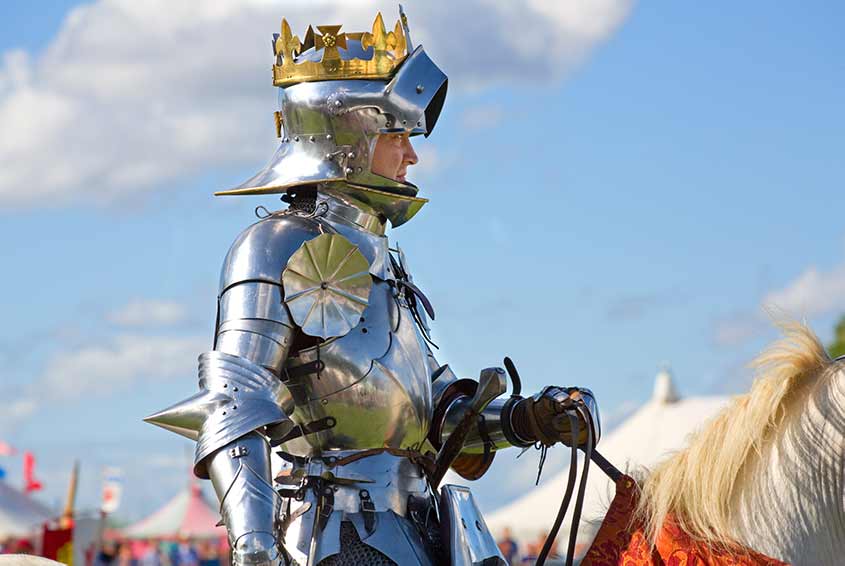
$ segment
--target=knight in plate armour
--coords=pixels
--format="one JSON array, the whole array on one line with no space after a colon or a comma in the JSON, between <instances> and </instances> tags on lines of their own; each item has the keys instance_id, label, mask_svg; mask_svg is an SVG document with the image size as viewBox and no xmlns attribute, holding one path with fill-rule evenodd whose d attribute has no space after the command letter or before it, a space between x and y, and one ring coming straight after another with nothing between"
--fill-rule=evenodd
<instances>
[{"instance_id":1,"label":"knight in plate armour","mask_svg":"<svg viewBox=\"0 0 845 566\"><path fill-rule=\"evenodd\" d=\"M426 295L414 284L402 251L389 245L385 229L405 224L427 203L404 175L417 160L410 137L431 135L446 97L447 77L412 40L401 8L399 21L388 31L380 13L368 33L344 33L338 25L310 27L300 41L283 19L280 34L274 36L273 84L279 88L279 107L275 117L280 146L268 165L245 183L217 195L283 194L289 208L268 214L238 235L226 256L221 274L213 349L199 356L199 393L145 420L196 441L194 472L214 485L236 564L505 564L468 489L439 483L449 468L468 479L478 479L489 467L497 450L599 438L598 410L589 389L550 386L530 397L504 396L508 378L500 367L482 370L478 379L459 378L431 353L428 323L435 313ZM279 455L285 464L274 477L270 453Z\"/></svg>"}]
</instances>

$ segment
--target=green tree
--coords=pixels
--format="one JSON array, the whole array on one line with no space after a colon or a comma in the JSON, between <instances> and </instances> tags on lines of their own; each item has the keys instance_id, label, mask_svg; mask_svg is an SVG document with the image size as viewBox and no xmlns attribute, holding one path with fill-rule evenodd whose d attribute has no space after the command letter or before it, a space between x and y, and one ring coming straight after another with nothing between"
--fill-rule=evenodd
<instances>
[{"instance_id":1,"label":"green tree","mask_svg":"<svg viewBox=\"0 0 845 566\"><path fill-rule=\"evenodd\" d=\"M845 314L840 319L835 328L835 335L832 343L828 346L828 350L831 356L835 358L841 356L845 356Z\"/></svg>"}]
</instances>

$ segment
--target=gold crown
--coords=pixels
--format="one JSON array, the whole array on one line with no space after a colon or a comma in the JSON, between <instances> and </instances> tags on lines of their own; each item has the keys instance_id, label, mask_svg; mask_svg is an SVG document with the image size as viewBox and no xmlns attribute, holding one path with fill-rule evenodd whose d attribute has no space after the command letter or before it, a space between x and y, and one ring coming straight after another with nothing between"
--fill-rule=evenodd
<instances>
[{"instance_id":1,"label":"gold crown","mask_svg":"<svg viewBox=\"0 0 845 566\"><path fill-rule=\"evenodd\" d=\"M393 31L387 31L380 11L374 21L371 32L355 33L340 33L341 25L317 26L318 34L309 26L303 42L291 33L290 26L284 18L281 23L281 34L275 37L274 47L276 62L273 67L273 81L275 86L282 87L302 82L349 79L387 79L408 55L407 20L404 15L397 21ZM371 59L342 58L338 48L347 48L347 39L360 41L362 47L365 51L372 47L373 55ZM297 62L295 57L312 48L324 50L320 62L310 61Z\"/></svg>"}]
</instances>

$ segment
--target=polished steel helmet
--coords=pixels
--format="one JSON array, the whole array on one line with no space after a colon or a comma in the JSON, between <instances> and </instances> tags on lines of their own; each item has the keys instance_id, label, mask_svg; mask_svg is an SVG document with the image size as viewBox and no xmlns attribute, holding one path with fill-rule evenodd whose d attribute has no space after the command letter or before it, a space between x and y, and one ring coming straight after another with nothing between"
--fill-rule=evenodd
<instances>
[{"instance_id":1,"label":"polished steel helmet","mask_svg":"<svg viewBox=\"0 0 845 566\"><path fill-rule=\"evenodd\" d=\"M276 125L281 144L269 164L253 177L235 188L216 193L222 195L283 193L305 185L320 185L322 190L338 191L354 197L382 212L396 226L406 221L427 201L416 197L418 189L411 183L386 178L371 171L372 155L378 135L384 133L430 134L436 123L445 99L448 78L431 60L420 46L413 48L408 31L407 20L400 6L400 18L393 31L387 31L380 13L376 16L371 32L340 33L341 25L309 27L303 42L291 33L288 23L283 18L281 34L274 35L274 84L280 88Z\"/></svg>"}]
</instances>

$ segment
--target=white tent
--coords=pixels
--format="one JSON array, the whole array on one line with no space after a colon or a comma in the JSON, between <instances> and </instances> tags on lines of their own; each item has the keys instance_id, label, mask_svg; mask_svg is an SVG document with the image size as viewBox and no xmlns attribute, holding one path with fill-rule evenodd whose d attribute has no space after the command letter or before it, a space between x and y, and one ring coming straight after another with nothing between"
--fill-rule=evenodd
<instances>
[{"instance_id":1,"label":"white tent","mask_svg":"<svg viewBox=\"0 0 845 566\"><path fill-rule=\"evenodd\" d=\"M626 420L604 435L597 448L610 462L622 471L640 466L651 466L683 446L687 436L726 405L728 397L704 397L678 398L669 370L662 370L657 375L652 398ZM519 540L535 540L541 531L547 531L554 521L567 483L568 465L566 469L516 501L486 516L487 524L496 535L508 526ZM581 533L592 530L590 525L583 522L601 518L615 493L614 485L597 466L592 465L589 473L583 509ZM564 535L574 506L574 497L560 533ZM579 547L584 542L589 542L589 536L579 536ZM559 546L565 547L566 541L564 536L559 536Z\"/></svg>"},{"instance_id":2,"label":"white tent","mask_svg":"<svg viewBox=\"0 0 845 566\"><path fill-rule=\"evenodd\" d=\"M50 509L31 497L0 480L0 539L11 537L24 537L38 531L43 523L56 515Z\"/></svg>"}]
</instances>

